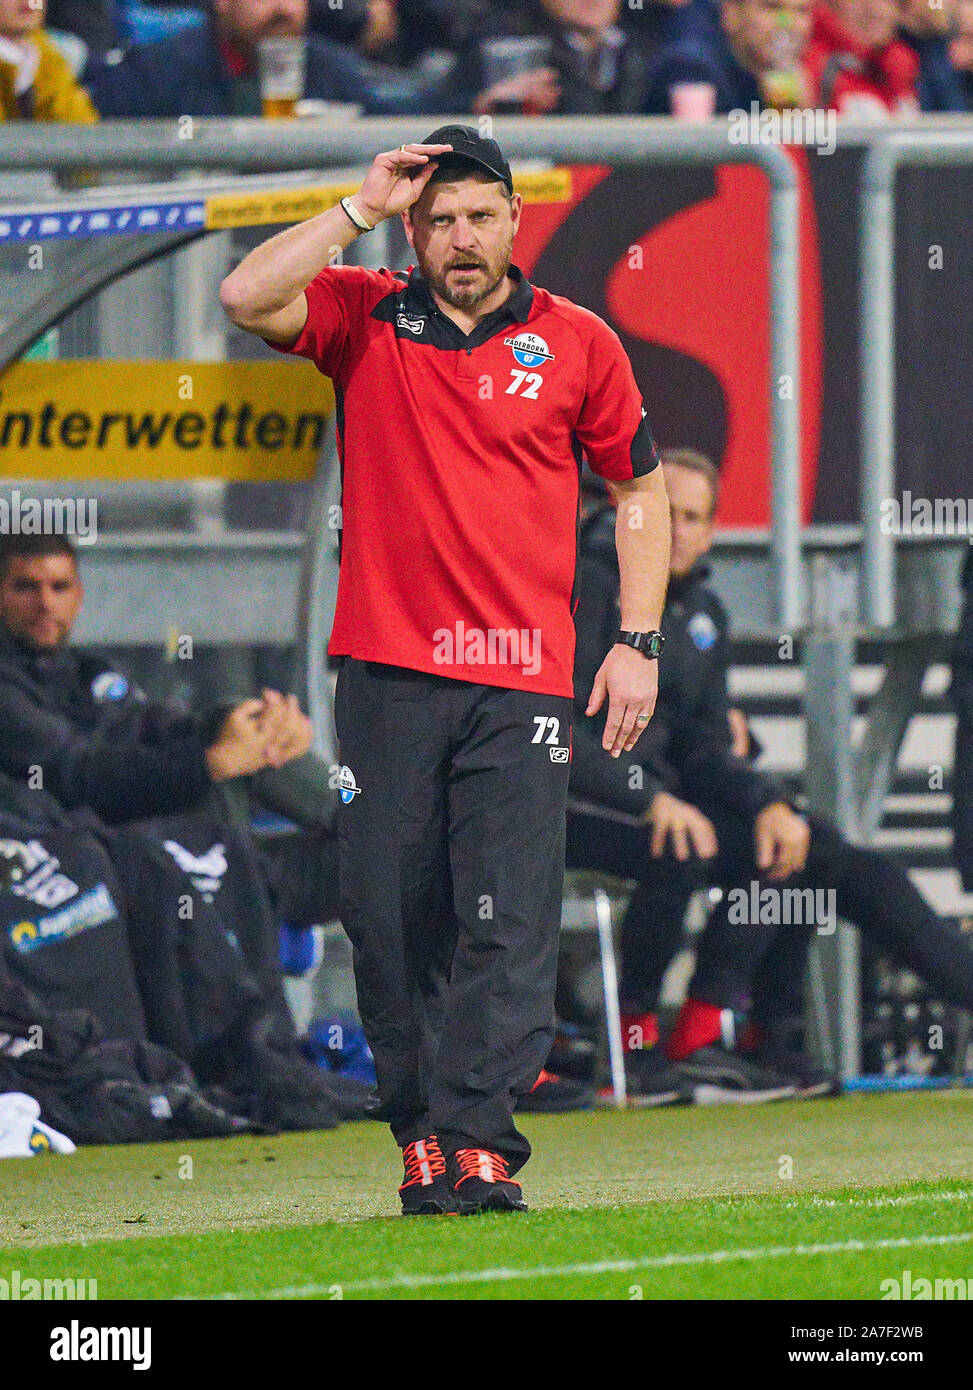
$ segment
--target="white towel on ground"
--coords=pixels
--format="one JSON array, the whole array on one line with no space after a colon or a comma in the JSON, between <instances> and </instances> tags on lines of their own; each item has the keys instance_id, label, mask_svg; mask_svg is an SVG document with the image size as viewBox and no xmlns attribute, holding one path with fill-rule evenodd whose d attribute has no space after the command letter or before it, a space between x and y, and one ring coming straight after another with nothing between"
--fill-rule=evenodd
<instances>
[{"instance_id":1,"label":"white towel on ground","mask_svg":"<svg viewBox=\"0 0 973 1390\"><path fill-rule=\"evenodd\" d=\"M24 1093L10 1092L0 1095L0 1158L17 1157L29 1157L49 1152L68 1154L75 1152L76 1146L69 1138L40 1121L40 1105L34 1098Z\"/></svg>"}]
</instances>

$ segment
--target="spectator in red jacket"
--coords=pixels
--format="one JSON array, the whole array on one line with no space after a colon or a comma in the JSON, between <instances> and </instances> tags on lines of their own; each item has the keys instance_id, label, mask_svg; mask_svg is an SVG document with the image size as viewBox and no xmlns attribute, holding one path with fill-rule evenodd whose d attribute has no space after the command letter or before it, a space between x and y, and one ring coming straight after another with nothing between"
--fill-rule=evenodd
<instances>
[{"instance_id":1,"label":"spectator in red jacket","mask_svg":"<svg viewBox=\"0 0 973 1390\"><path fill-rule=\"evenodd\" d=\"M816 105L837 110L839 114L862 122L915 113L920 109L916 89L920 63L914 51L897 38L898 8L894 0L829 0L816 6L811 40L805 58Z\"/></svg>"}]
</instances>

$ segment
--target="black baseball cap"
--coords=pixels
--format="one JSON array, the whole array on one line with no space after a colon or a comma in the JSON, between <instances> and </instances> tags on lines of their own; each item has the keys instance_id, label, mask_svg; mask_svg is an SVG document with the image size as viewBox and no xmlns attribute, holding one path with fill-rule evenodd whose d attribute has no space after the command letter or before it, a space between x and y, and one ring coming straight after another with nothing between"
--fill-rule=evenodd
<instances>
[{"instance_id":1,"label":"black baseball cap","mask_svg":"<svg viewBox=\"0 0 973 1390\"><path fill-rule=\"evenodd\" d=\"M482 137L475 128L461 125L442 126L424 139L423 144L446 144L454 146L452 152L437 157L438 167L448 169L453 162L472 162L504 184L509 193L513 194L513 179L509 164L496 141Z\"/></svg>"}]
</instances>

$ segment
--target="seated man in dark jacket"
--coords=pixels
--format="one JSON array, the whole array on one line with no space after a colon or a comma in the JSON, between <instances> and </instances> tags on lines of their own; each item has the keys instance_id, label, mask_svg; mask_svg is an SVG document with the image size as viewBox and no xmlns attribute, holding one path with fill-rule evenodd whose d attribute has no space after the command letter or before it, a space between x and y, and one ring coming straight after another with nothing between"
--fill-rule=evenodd
<instances>
[{"instance_id":1,"label":"seated man in dark jacket","mask_svg":"<svg viewBox=\"0 0 973 1390\"><path fill-rule=\"evenodd\" d=\"M973 0L956 0L956 27L948 48L949 59L961 91L964 104L963 109L967 111L973 111Z\"/></svg>"},{"instance_id":2,"label":"seated man in dark jacket","mask_svg":"<svg viewBox=\"0 0 973 1390\"><path fill-rule=\"evenodd\" d=\"M92 58L82 77L101 116L108 118L261 115L257 58L261 39L303 35L307 31L308 0L276 0L271 7L259 0L212 0L207 23L159 41L129 47L122 55ZM305 97L359 103L371 114L414 114L424 109L419 86L376 64L369 64L346 46L311 33L307 39Z\"/></svg>"},{"instance_id":3,"label":"seated man in dark jacket","mask_svg":"<svg viewBox=\"0 0 973 1390\"><path fill-rule=\"evenodd\" d=\"M72 649L67 642L82 605L83 589L72 544L61 536L7 536L0 538L0 771L17 780L27 793L44 791L66 809L86 808L111 825L209 808L219 817L228 811L213 789L256 774L260 799L306 826L301 836L276 836L270 869L281 917L298 927L332 919L336 914L334 838L330 826L336 802L327 768L310 752L311 725L294 698L271 690L201 718L149 700L124 674L97 657Z\"/></svg>"},{"instance_id":4,"label":"seated man in dark jacket","mask_svg":"<svg viewBox=\"0 0 973 1390\"><path fill-rule=\"evenodd\" d=\"M67 644L84 597L74 549L65 536L6 536L0 539L0 770L54 796L66 810L85 805L110 824L190 809L201 803L216 783L279 766L309 751L312 729L294 699L270 690L206 721L149 701L126 677L99 660L72 650Z\"/></svg>"},{"instance_id":5,"label":"seated man in dark jacket","mask_svg":"<svg viewBox=\"0 0 973 1390\"><path fill-rule=\"evenodd\" d=\"M733 753L726 687L728 620L700 562L711 545L717 478L711 462L688 450L662 452L672 516L672 577L661 626L665 639L656 712L638 746L638 761L604 754L596 724L577 707L570 795L580 800L568 816L568 865L618 873L639 881L623 924L620 999L634 1085L648 1099L749 1100L822 1093L834 1085L793 1048L801 1014L804 958L815 931L833 933L837 916L854 923L881 951L897 957L928 982L940 1000L973 1009L973 949L956 924L933 913L904 872L877 852L849 844L823 819L797 814L787 787ZM618 626L618 573L613 542L614 511L607 505L587 518L583 531L575 690L589 691L606 635ZM658 1047L657 999L664 974L681 942L685 909L694 890L707 884L723 887L724 897L704 931L689 994L663 1055ZM729 1049L733 1012L746 1010L752 1000L751 1055Z\"/></svg>"},{"instance_id":6,"label":"seated man in dark jacket","mask_svg":"<svg viewBox=\"0 0 973 1390\"><path fill-rule=\"evenodd\" d=\"M968 109L962 82L950 59L950 41L957 19L957 0L939 0L939 5L931 5L928 0L900 0L899 37L919 58L919 75L916 89L921 111L931 113L964 112Z\"/></svg>"}]
</instances>

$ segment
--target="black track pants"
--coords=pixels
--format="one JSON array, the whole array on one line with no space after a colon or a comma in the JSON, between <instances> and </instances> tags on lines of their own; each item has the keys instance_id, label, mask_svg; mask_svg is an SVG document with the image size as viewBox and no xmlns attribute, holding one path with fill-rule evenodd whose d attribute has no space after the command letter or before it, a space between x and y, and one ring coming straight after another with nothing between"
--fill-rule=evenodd
<instances>
[{"instance_id":1,"label":"black track pants","mask_svg":"<svg viewBox=\"0 0 973 1390\"><path fill-rule=\"evenodd\" d=\"M335 710L341 762L354 780L338 813L340 885L345 928L353 944L359 1010L376 1063L381 1111L400 1146L435 1132L445 1154L470 1145L499 1151L515 1171L529 1158L530 1146L511 1118L516 1101L536 1082L551 1046L564 862L564 827L572 701L345 658L339 671Z\"/></svg>"},{"instance_id":2,"label":"black track pants","mask_svg":"<svg viewBox=\"0 0 973 1390\"><path fill-rule=\"evenodd\" d=\"M973 940L951 919L941 918L927 903L901 868L878 851L849 844L828 821L811 816L812 840L804 872L774 885L756 867L751 818L704 806L716 829L721 853L707 864L695 857L680 863L670 851L655 860L649 854L649 831L589 815L568 817L568 865L597 868L640 880L622 924L622 1006L634 1012L656 1009L663 976L682 939L684 914L693 890L710 883L725 888L794 888L825 893L833 889L837 916L853 923L874 947L915 971L942 1001L973 1010ZM729 897L715 907L698 947L697 968L689 990L693 997L722 1007L746 1009L752 1001L754 1019L763 1023L800 1014L807 949L817 927L732 920Z\"/></svg>"},{"instance_id":3,"label":"black track pants","mask_svg":"<svg viewBox=\"0 0 973 1390\"><path fill-rule=\"evenodd\" d=\"M967 1009L973 1008L973 943L952 919L940 917L917 890L908 875L891 859L874 850L849 843L828 822L811 816L812 840L805 870L782 884L768 886L833 891L837 916L854 924L873 947L914 971L941 1001ZM699 999L729 1007L739 1007L742 996L753 995L755 1017L761 1022L796 1013L806 949L816 928L732 924L726 897L714 911L701 942L691 993ZM741 864L744 875L750 875L751 865Z\"/></svg>"}]
</instances>

